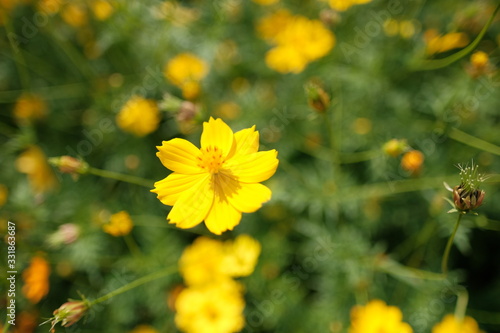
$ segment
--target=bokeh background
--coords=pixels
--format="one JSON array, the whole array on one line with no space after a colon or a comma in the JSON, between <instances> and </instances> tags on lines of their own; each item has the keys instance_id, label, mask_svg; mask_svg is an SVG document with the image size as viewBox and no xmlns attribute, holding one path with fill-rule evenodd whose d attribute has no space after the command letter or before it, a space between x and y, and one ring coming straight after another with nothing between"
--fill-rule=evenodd
<instances>
[{"instance_id":1,"label":"bokeh background","mask_svg":"<svg viewBox=\"0 0 500 333\"><path fill-rule=\"evenodd\" d=\"M496 1L392 1L375 0L340 10L323 1L283 1L216 0L212 1L35 0L5 1L0 1L0 162L0 232L7 234L7 220L16 223L17 323L9 332L48 332L50 325L38 326L69 298L78 299L79 292L91 300L165 266L175 266L184 248L200 235L225 240L247 233L260 242L263 249L253 275L240 279L245 287L245 332L348 332L351 307L377 298L400 308L414 332L427 332L456 306L455 292L465 287L469 294L467 311L486 332L500 332L500 217L498 175L500 164L500 78L498 74L500 27L498 14L473 52L466 52L452 63L448 60L476 39L496 8ZM265 183L273 192L272 200L256 213L244 215L240 225L221 236L211 235L203 225L189 230L179 230L165 221L170 207L162 205L147 187L92 175L65 175L46 162L46 158L68 155L85 160L91 167L158 181L169 175L155 155L160 142L181 136L198 146L202 123L211 116L222 118L235 131L255 125L260 132L261 150L277 149L280 162L277 174ZM87 332L129 332L143 323L160 332L177 332L173 304L182 276L174 274L110 299L73 326L56 331ZM452 198L442 182L455 186L460 182L458 165L473 162L490 177L481 187L486 191L484 205L462 219L449 260L450 274L446 280L424 280L407 273L410 267L439 273L442 254L457 217L444 197ZM133 130L150 111L131 107L139 116L129 125L121 124L117 116L135 95L147 99L158 112L146 133ZM35 257L45 259L50 271L48 283L41 282L39 300L23 293L25 271ZM284 42L265 36L284 24L276 14L302 16L328 32L301 28ZM124 237L110 235L102 230L112 214L125 210L130 214L134 229ZM167 64L179 54L193 54L203 64L179 63L177 74L168 73ZM7 304L6 269L2 269L1 309ZM291 46L270 61L269 51L279 43ZM321 33L335 40L310 44ZM2 244L2 268L6 260L6 244ZM305 49L317 55L303 60Z\"/></svg>"}]
</instances>

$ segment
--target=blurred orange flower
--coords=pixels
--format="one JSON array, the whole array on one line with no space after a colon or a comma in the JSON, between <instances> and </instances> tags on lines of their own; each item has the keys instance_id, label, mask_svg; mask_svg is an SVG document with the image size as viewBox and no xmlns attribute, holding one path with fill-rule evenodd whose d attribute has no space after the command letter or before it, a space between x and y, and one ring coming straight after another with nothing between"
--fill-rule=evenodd
<instances>
[{"instance_id":1,"label":"blurred orange flower","mask_svg":"<svg viewBox=\"0 0 500 333\"><path fill-rule=\"evenodd\" d=\"M47 261L43 257L39 256L32 257L32 259L29 267L25 269L22 275L24 282L22 289L23 294L31 303L35 304L39 302L42 298L48 294L49 288L49 283L50 267Z\"/></svg>"},{"instance_id":2,"label":"blurred orange flower","mask_svg":"<svg viewBox=\"0 0 500 333\"><path fill-rule=\"evenodd\" d=\"M55 188L57 185L57 181L50 166L48 165L46 156L38 146L32 145L26 149L23 153L20 154L16 161L16 167L19 172L27 174L32 190L37 194L43 193Z\"/></svg>"}]
</instances>

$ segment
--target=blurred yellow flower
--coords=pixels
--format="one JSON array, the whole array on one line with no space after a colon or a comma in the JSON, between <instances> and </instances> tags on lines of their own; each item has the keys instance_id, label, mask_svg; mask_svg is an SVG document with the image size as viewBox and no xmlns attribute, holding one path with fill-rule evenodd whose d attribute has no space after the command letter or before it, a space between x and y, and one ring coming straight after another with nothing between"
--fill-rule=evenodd
<instances>
[{"instance_id":1,"label":"blurred yellow flower","mask_svg":"<svg viewBox=\"0 0 500 333\"><path fill-rule=\"evenodd\" d=\"M482 68L486 66L488 64L489 60L488 54L482 51L477 51L472 54L470 58L470 61L473 66L477 68Z\"/></svg>"},{"instance_id":2,"label":"blurred yellow flower","mask_svg":"<svg viewBox=\"0 0 500 333\"><path fill-rule=\"evenodd\" d=\"M131 331L128 333L159 333L154 327L147 325L142 324L137 326Z\"/></svg>"},{"instance_id":3,"label":"blurred yellow flower","mask_svg":"<svg viewBox=\"0 0 500 333\"><path fill-rule=\"evenodd\" d=\"M64 6L62 10L61 15L63 19L67 24L76 28L82 27L86 25L88 21L88 17L86 8L81 4L73 2L69 2Z\"/></svg>"},{"instance_id":4,"label":"blurred yellow flower","mask_svg":"<svg viewBox=\"0 0 500 333\"><path fill-rule=\"evenodd\" d=\"M260 183L271 177L276 171L278 164L277 154L276 150L258 152L259 142L259 132L255 130L255 126L235 133L221 119L211 119L203 124L203 132L201 136L201 150L184 139L176 138L162 143L158 148L157 155L165 167L173 171L168 177L155 183L155 188L151 191L157 194L159 200L166 205L174 206L167 217L168 222L183 228L191 228L204 221L208 229L213 233L218 235L227 230L232 230L241 220L242 212L249 213L257 210L271 198L271 190Z\"/></svg>"},{"instance_id":5,"label":"blurred yellow flower","mask_svg":"<svg viewBox=\"0 0 500 333\"><path fill-rule=\"evenodd\" d=\"M179 270L184 279L185 283L190 286L206 284L233 277L249 276L254 271L262 247L258 241L247 235L240 235L234 241L230 240L223 242L205 237L199 237L193 243L185 249L179 261Z\"/></svg>"},{"instance_id":6,"label":"blurred yellow flower","mask_svg":"<svg viewBox=\"0 0 500 333\"><path fill-rule=\"evenodd\" d=\"M409 172L413 174L418 174L421 170L424 161L424 157L423 153L417 150L413 150L406 152L403 156L401 160L401 166L404 170Z\"/></svg>"},{"instance_id":7,"label":"blurred yellow flower","mask_svg":"<svg viewBox=\"0 0 500 333\"><path fill-rule=\"evenodd\" d=\"M57 185L57 181L51 168L48 164L46 156L38 146L32 145L25 150L16 160L16 168L19 172L27 174L33 192L37 194L43 193L55 188Z\"/></svg>"},{"instance_id":8,"label":"blurred yellow flower","mask_svg":"<svg viewBox=\"0 0 500 333\"><path fill-rule=\"evenodd\" d=\"M8 196L8 189L4 184L0 184L0 207L1 207L6 203Z\"/></svg>"},{"instance_id":9,"label":"blurred yellow flower","mask_svg":"<svg viewBox=\"0 0 500 333\"><path fill-rule=\"evenodd\" d=\"M257 30L260 36L276 46L266 54L265 59L266 63L270 68L282 73L298 73L304 70L308 63L318 59L326 55L335 46L335 38L332 32L326 28L320 20L311 20L305 17L298 15L294 16L284 10L281 10L262 19L257 26Z\"/></svg>"},{"instance_id":10,"label":"blurred yellow flower","mask_svg":"<svg viewBox=\"0 0 500 333\"><path fill-rule=\"evenodd\" d=\"M274 4L279 2L279 0L251 0L254 2L260 5L264 5L265 6Z\"/></svg>"},{"instance_id":11,"label":"blurred yellow flower","mask_svg":"<svg viewBox=\"0 0 500 333\"><path fill-rule=\"evenodd\" d=\"M208 64L201 59L190 53L181 53L167 62L164 71L165 77L173 84L177 86L182 90L184 98L189 99L194 99L199 95L200 89L199 82L208 74Z\"/></svg>"},{"instance_id":12,"label":"blurred yellow flower","mask_svg":"<svg viewBox=\"0 0 500 333\"><path fill-rule=\"evenodd\" d=\"M371 0L328 0L329 4L332 9L339 11L344 11L355 5L363 4L371 2Z\"/></svg>"},{"instance_id":13,"label":"blurred yellow flower","mask_svg":"<svg viewBox=\"0 0 500 333\"><path fill-rule=\"evenodd\" d=\"M32 303L35 304L39 302L42 298L48 294L49 288L49 284L50 266L44 258L40 256L36 256L31 259L30 266L23 271L22 276L24 283L22 290L23 295Z\"/></svg>"},{"instance_id":14,"label":"blurred yellow flower","mask_svg":"<svg viewBox=\"0 0 500 333\"><path fill-rule=\"evenodd\" d=\"M103 231L111 235L116 237L123 236L129 234L133 227L133 223L127 211L121 211L112 215L110 219L109 223L102 225Z\"/></svg>"},{"instance_id":15,"label":"blurred yellow flower","mask_svg":"<svg viewBox=\"0 0 500 333\"><path fill-rule=\"evenodd\" d=\"M40 96L35 94L23 93L17 100L13 110L13 114L15 118L21 121L30 121L44 118L47 114L48 109L45 100Z\"/></svg>"},{"instance_id":16,"label":"blurred yellow flower","mask_svg":"<svg viewBox=\"0 0 500 333\"><path fill-rule=\"evenodd\" d=\"M468 36L464 33L458 32L450 33L443 35L439 35L437 31L433 29L425 31L424 38L427 45L426 52L430 55L445 52L456 48L460 48L464 47L469 44L469 40Z\"/></svg>"},{"instance_id":17,"label":"blurred yellow flower","mask_svg":"<svg viewBox=\"0 0 500 333\"><path fill-rule=\"evenodd\" d=\"M158 107L155 101L138 96L132 96L126 103L117 115L116 118L117 125L124 131L140 137L144 136L153 132L158 128L160 121L160 115Z\"/></svg>"},{"instance_id":18,"label":"blurred yellow flower","mask_svg":"<svg viewBox=\"0 0 500 333\"><path fill-rule=\"evenodd\" d=\"M98 20L103 21L107 19L111 16L114 11L113 7L108 1L104 0L95 0L90 3L90 6L94 15Z\"/></svg>"},{"instance_id":19,"label":"blurred yellow flower","mask_svg":"<svg viewBox=\"0 0 500 333\"><path fill-rule=\"evenodd\" d=\"M477 323L472 317L467 316L461 320L450 314L445 316L441 322L435 325L432 329L432 333L484 333L479 328Z\"/></svg>"},{"instance_id":20,"label":"blurred yellow flower","mask_svg":"<svg viewBox=\"0 0 500 333\"><path fill-rule=\"evenodd\" d=\"M355 306L351 311L351 325L349 328L349 333L377 333L381 332L388 333L412 333L413 331L410 326L402 321L403 317L401 310L394 306L387 306L386 303L380 300L373 300L364 306Z\"/></svg>"},{"instance_id":21,"label":"blurred yellow flower","mask_svg":"<svg viewBox=\"0 0 500 333\"><path fill-rule=\"evenodd\" d=\"M235 119L239 117L241 113L241 109L239 105L233 102L223 102L217 106L214 112L214 114L218 116L219 117L227 119Z\"/></svg>"},{"instance_id":22,"label":"blurred yellow flower","mask_svg":"<svg viewBox=\"0 0 500 333\"><path fill-rule=\"evenodd\" d=\"M175 306L177 311L175 317L175 323L180 330L186 333L226 333L239 332L244 326L245 320L243 314L245 303L242 294L242 285L232 280L228 279L219 281L219 282L201 286L190 287L182 290L176 300Z\"/></svg>"},{"instance_id":23,"label":"blurred yellow flower","mask_svg":"<svg viewBox=\"0 0 500 333\"><path fill-rule=\"evenodd\" d=\"M392 139L384 143L384 144L382 148L385 154L386 154L392 157L396 157L403 153L404 152L409 149L409 147L406 140L404 139Z\"/></svg>"},{"instance_id":24,"label":"blurred yellow flower","mask_svg":"<svg viewBox=\"0 0 500 333\"><path fill-rule=\"evenodd\" d=\"M189 286L207 284L225 277L223 270L222 264L224 256L223 247L223 242L205 237L198 237L193 243L184 250L179 261L179 270L184 279L185 283Z\"/></svg>"},{"instance_id":25,"label":"blurred yellow flower","mask_svg":"<svg viewBox=\"0 0 500 333\"><path fill-rule=\"evenodd\" d=\"M62 2L59 0L39 0L36 5L38 10L47 14L54 14L58 12L59 12Z\"/></svg>"},{"instance_id":26,"label":"blurred yellow flower","mask_svg":"<svg viewBox=\"0 0 500 333\"><path fill-rule=\"evenodd\" d=\"M261 246L259 242L248 235L242 235L238 236L234 241L226 241L224 244L224 256L222 263L223 272L232 277L239 277L248 276L252 274L254 270L261 251Z\"/></svg>"}]
</instances>

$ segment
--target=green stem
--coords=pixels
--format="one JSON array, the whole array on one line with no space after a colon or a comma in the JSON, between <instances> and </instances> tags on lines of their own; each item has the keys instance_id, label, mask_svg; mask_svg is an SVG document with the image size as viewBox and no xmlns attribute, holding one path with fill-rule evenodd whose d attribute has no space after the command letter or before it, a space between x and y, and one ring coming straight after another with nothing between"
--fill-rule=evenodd
<instances>
[{"instance_id":1,"label":"green stem","mask_svg":"<svg viewBox=\"0 0 500 333\"><path fill-rule=\"evenodd\" d=\"M436 273L406 266L403 265L393 260L389 259L385 259L382 263L379 263L376 267L380 270L384 272L392 275L398 277L417 279L426 280L442 280L446 277L440 273Z\"/></svg>"},{"instance_id":2,"label":"green stem","mask_svg":"<svg viewBox=\"0 0 500 333\"><path fill-rule=\"evenodd\" d=\"M138 177L119 173L116 172L89 167L87 173L102 177L121 181L150 188L154 187L154 183L153 181Z\"/></svg>"},{"instance_id":3,"label":"green stem","mask_svg":"<svg viewBox=\"0 0 500 333\"><path fill-rule=\"evenodd\" d=\"M142 253L139 247L131 234L128 234L124 236L124 238L125 242L130 251L134 256L139 257L143 254Z\"/></svg>"},{"instance_id":4,"label":"green stem","mask_svg":"<svg viewBox=\"0 0 500 333\"><path fill-rule=\"evenodd\" d=\"M466 312L469 297L468 294L467 290L464 288L457 293L457 297L458 297L454 315L457 320L461 321L464 319Z\"/></svg>"},{"instance_id":5,"label":"green stem","mask_svg":"<svg viewBox=\"0 0 500 333\"><path fill-rule=\"evenodd\" d=\"M19 75L22 87L26 90L29 90L30 86L30 79L29 74L26 68L26 63L22 54L22 52L17 45L14 45L15 41L14 41L12 36L14 36L12 24L11 20L8 18L5 25L6 30L8 39L13 52L14 61L16 65Z\"/></svg>"},{"instance_id":6,"label":"green stem","mask_svg":"<svg viewBox=\"0 0 500 333\"><path fill-rule=\"evenodd\" d=\"M3 328L2 333L7 333L10 326L10 324L8 320L7 319Z\"/></svg>"},{"instance_id":7,"label":"green stem","mask_svg":"<svg viewBox=\"0 0 500 333\"><path fill-rule=\"evenodd\" d=\"M448 240L442 260L441 269L442 267L442 274L447 277L448 271L448 261L450 252L453 242L455 236L459 226L463 214L459 212L458 218L453 231Z\"/></svg>"},{"instance_id":8,"label":"green stem","mask_svg":"<svg viewBox=\"0 0 500 333\"><path fill-rule=\"evenodd\" d=\"M113 297L133 289L139 286L144 284L161 278L172 274L177 272L177 267L169 267L162 270L155 272L140 278L115 290L90 302L88 306L92 306L104 302Z\"/></svg>"},{"instance_id":9,"label":"green stem","mask_svg":"<svg viewBox=\"0 0 500 333\"><path fill-rule=\"evenodd\" d=\"M496 155L500 155L500 147L489 142L478 138L461 131L456 128L452 128L449 132L448 135L451 139L464 144Z\"/></svg>"},{"instance_id":10,"label":"green stem","mask_svg":"<svg viewBox=\"0 0 500 333\"><path fill-rule=\"evenodd\" d=\"M423 61L417 68L413 69L417 71L432 70L442 68L447 66L459 60L474 50L479 43L480 42L491 25L497 13L500 8L500 5L498 5L493 13L490 17L486 24L480 32L473 42L463 49L445 58L432 60Z\"/></svg>"}]
</instances>

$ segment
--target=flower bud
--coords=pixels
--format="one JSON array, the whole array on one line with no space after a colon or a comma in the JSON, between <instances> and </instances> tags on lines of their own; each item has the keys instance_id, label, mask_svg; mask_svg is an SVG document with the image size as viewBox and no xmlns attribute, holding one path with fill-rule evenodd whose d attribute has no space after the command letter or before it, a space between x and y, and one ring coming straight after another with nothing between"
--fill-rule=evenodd
<instances>
[{"instance_id":1,"label":"flower bud","mask_svg":"<svg viewBox=\"0 0 500 333\"><path fill-rule=\"evenodd\" d=\"M330 97L319 84L315 83L311 81L305 85L305 89L309 106L319 113L324 113L330 105Z\"/></svg>"},{"instance_id":2,"label":"flower bud","mask_svg":"<svg viewBox=\"0 0 500 333\"><path fill-rule=\"evenodd\" d=\"M51 321L52 325L52 331L56 324L60 322L62 327L68 327L72 325L81 319L85 314L89 308L88 301L81 300L79 301L70 301L65 303L53 312L54 316Z\"/></svg>"},{"instance_id":3,"label":"flower bud","mask_svg":"<svg viewBox=\"0 0 500 333\"><path fill-rule=\"evenodd\" d=\"M408 145L405 139L392 139L388 141L383 145L382 149L384 153L392 157L396 157L409 149Z\"/></svg>"},{"instance_id":4,"label":"flower bud","mask_svg":"<svg viewBox=\"0 0 500 333\"><path fill-rule=\"evenodd\" d=\"M481 206L485 196L485 191L479 189L480 184L486 179L483 175L478 173L478 166L473 164L465 167L459 166L460 170L461 181L460 185L455 186L452 191L453 195L453 202L457 210L466 213L475 209Z\"/></svg>"},{"instance_id":5,"label":"flower bud","mask_svg":"<svg viewBox=\"0 0 500 333\"><path fill-rule=\"evenodd\" d=\"M87 172L89 165L84 161L70 156L66 156L55 157L48 160L50 164L58 168L60 172L64 173L75 174L84 174Z\"/></svg>"}]
</instances>

